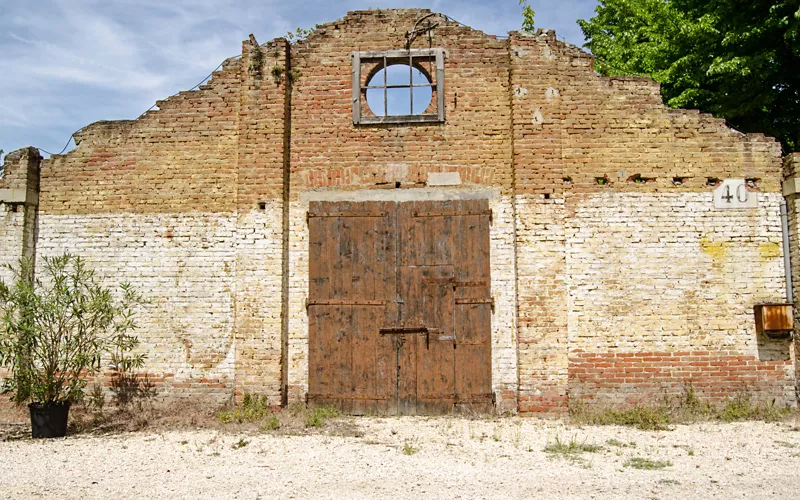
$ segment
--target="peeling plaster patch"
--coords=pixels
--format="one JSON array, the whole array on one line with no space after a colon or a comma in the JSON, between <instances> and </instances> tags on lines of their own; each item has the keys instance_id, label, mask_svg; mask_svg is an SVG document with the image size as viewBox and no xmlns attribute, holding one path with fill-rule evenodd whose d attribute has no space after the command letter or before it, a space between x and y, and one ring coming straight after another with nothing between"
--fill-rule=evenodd
<instances>
[{"instance_id":1,"label":"peeling plaster patch","mask_svg":"<svg viewBox=\"0 0 800 500\"><path fill-rule=\"evenodd\" d=\"M528 52L526 49L522 48L516 48L514 52L516 57L524 57L526 56Z\"/></svg>"},{"instance_id":2,"label":"peeling plaster patch","mask_svg":"<svg viewBox=\"0 0 800 500\"><path fill-rule=\"evenodd\" d=\"M443 186L460 185L462 182L459 172L429 172L428 175L427 186Z\"/></svg>"},{"instance_id":3,"label":"peeling plaster patch","mask_svg":"<svg viewBox=\"0 0 800 500\"><path fill-rule=\"evenodd\" d=\"M554 60L557 58L556 57L552 52L549 46L544 44L543 49L543 54L545 59L550 60Z\"/></svg>"},{"instance_id":4,"label":"peeling plaster patch","mask_svg":"<svg viewBox=\"0 0 800 500\"><path fill-rule=\"evenodd\" d=\"M514 89L514 94L517 99L527 96L528 92L527 88L516 86Z\"/></svg>"},{"instance_id":5,"label":"peeling plaster patch","mask_svg":"<svg viewBox=\"0 0 800 500\"><path fill-rule=\"evenodd\" d=\"M408 181L408 167L409 167L407 163L389 163L386 177L388 181L393 182L399 182L404 183Z\"/></svg>"},{"instance_id":6,"label":"peeling plaster patch","mask_svg":"<svg viewBox=\"0 0 800 500\"><path fill-rule=\"evenodd\" d=\"M560 97L560 93L558 89L550 87L546 90L545 95L546 101L550 102L555 98Z\"/></svg>"},{"instance_id":7,"label":"peeling plaster patch","mask_svg":"<svg viewBox=\"0 0 800 500\"><path fill-rule=\"evenodd\" d=\"M542 114L540 108L537 108L534 112L532 118L532 124L533 124L535 128L541 128L544 121L543 115Z\"/></svg>"}]
</instances>

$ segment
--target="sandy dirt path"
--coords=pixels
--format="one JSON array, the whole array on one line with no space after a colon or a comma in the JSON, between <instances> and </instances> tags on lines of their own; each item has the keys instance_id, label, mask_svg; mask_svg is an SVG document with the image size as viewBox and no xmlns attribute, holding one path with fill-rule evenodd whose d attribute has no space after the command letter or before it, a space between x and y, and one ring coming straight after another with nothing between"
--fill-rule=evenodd
<instances>
[{"instance_id":1,"label":"sandy dirt path","mask_svg":"<svg viewBox=\"0 0 800 500\"><path fill-rule=\"evenodd\" d=\"M357 436L338 436L321 433L302 435L204 430L126 433L106 436L79 435L57 440L20 439L0 442L0 496L7 498L51 497L66 498L582 498L800 498L800 430L796 423L708 423L676 426L672 431L645 431L613 426L574 426L559 421L513 418L486 420L408 417L352 419ZM558 441L584 448L599 445L599 450L570 453L552 453L544 450ZM634 468L636 458L639 464L665 468L652 470Z\"/></svg>"}]
</instances>

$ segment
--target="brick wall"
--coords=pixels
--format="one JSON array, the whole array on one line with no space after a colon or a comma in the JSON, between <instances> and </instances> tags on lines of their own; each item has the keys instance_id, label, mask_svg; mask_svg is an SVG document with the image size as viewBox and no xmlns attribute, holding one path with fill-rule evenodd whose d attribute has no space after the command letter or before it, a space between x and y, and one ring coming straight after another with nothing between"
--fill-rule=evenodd
<instances>
[{"instance_id":1,"label":"brick wall","mask_svg":"<svg viewBox=\"0 0 800 500\"><path fill-rule=\"evenodd\" d=\"M800 178L800 154L795 153L786 156L783 163L784 193L786 201L789 231L789 242L791 262L790 264L793 288L792 293L793 303L797 305L797 300L800 294L800 193L795 192L794 179ZM800 355L800 341L797 337L798 327L800 327L800 315L795 308L794 315L795 332L794 347L794 354L796 385L796 392L800 395Z\"/></svg>"},{"instance_id":2,"label":"brick wall","mask_svg":"<svg viewBox=\"0 0 800 500\"><path fill-rule=\"evenodd\" d=\"M405 35L428 10L354 11L341 20L321 25L303 42L245 40L241 58L229 59L206 85L159 102L159 108L133 121L93 123L76 134L77 149L42 163L37 254L50 255L68 250L85 257L109 283L122 277L153 300L142 310L139 334L149 355L148 366L166 397L200 397L222 402L251 391L268 396L272 403L304 400L308 381L308 232L305 216L310 199L399 199L407 193L443 198L483 193L495 214L491 230L491 279L497 307L492 317L492 376L499 409L526 412L565 412L571 403L632 404L682 393L689 385L713 402L745 390L758 398L793 405L797 370L794 344L755 336L752 305L783 300L784 281L779 212L781 171L781 148L772 138L738 133L710 115L664 107L657 83L641 78L602 78L593 72L593 57L545 32L499 39L436 15L437 29L417 39L412 47L445 49L445 123L352 125L351 52L405 48ZM749 179L759 207L742 210L714 210L712 196L716 182L729 179ZM38 227L4 205L0 242L3 258L14 253L24 227ZM460 185L427 187L429 173L459 172ZM790 198L792 248L797 249L797 199ZM795 160L787 160L786 177L794 176Z\"/></svg>"},{"instance_id":3,"label":"brick wall","mask_svg":"<svg viewBox=\"0 0 800 500\"><path fill-rule=\"evenodd\" d=\"M677 395L690 384L714 401L744 389L759 398L794 403L793 350L788 342L758 340L754 330L752 305L782 300L784 283L778 203L780 199L780 146L762 135L745 135L726 127L723 121L689 110L672 110L662 105L658 84L643 78L601 78L592 71L593 57L556 39L552 32L541 31L533 37L514 33L510 39L517 215L521 411L556 411L577 400L600 404L639 403L657 394ZM724 178L753 179L759 208L727 211L713 209L713 183ZM653 372L647 384L638 374ZM650 361L657 352L658 368Z\"/></svg>"},{"instance_id":4,"label":"brick wall","mask_svg":"<svg viewBox=\"0 0 800 500\"><path fill-rule=\"evenodd\" d=\"M36 216L38 201L39 177L39 163L41 159L36 148L23 148L5 156L2 176L0 176L0 247L0 279L9 282L13 277L13 273L5 267L10 264L16 267L20 258L33 256L35 248Z\"/></svg>"},{"instance_id":5,"label":"brick wall","mask_svg":"<svg viewBox=\"0 0 800 500\"><path fill-rule=\"evenodd\" d=\"M130 281L151 302L140 309L138 334L148 358L146 366L163 397L225 402L247 391L268 396L272 404L281 404L281 348L282 212L286 83L274 81L268 69L286 60L286 42L278 40L262 45L245 41L242 58L228 59L204 86L158 102L158 109L131 121L93 123L76 134L77 149L43 162L38 251L43 256L68 251L83 256L106 282ZM257 48L262 51L262 68L253 66L251 55Z\"/></svg>"}]
</instances>

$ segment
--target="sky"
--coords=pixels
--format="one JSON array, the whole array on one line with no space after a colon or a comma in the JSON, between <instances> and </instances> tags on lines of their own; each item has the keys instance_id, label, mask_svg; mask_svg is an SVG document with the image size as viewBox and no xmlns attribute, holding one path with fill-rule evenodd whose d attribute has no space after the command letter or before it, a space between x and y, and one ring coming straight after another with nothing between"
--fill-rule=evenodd
<instances>
[{"instance_id":1,"label":"sky","mask_svg":"<svg viewBox=\"0 0 800 500\"><path fill-rule=\"evenodd\" d=\"M98 120L135 119L158 100L193 87L207 77L224 59L241 54L241 42L252 33L262 43L300 27L308 28L343 17L347 11L374 8L428 8L489 34L502 35L521 27L521 9L518 0L451 1L381 0L304 1L268 0L0 0L0 148L6 153L30 145L58 154L76 130ZM531 0L537 27L555 29L560 38L579 46L585 42L576 20L592 18L597 0Z\"/></svg>"}]
</instances>

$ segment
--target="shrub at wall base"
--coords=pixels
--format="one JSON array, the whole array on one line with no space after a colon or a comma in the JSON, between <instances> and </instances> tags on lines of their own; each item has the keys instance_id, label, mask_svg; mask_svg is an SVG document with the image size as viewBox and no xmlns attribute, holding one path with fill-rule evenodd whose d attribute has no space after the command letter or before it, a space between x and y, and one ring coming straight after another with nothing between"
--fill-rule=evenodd
<instances>
[{"instance_id":1,"label":"shrub at wall base","mask_svg":"<svg viewBox=\"0 0 800 500\"><path fill-rule=\"evenodd\" d=\"M60 437L66 435L69 406L82 399L87 377L98 373L103 362L123 353L130 353L138 346L139 340L129 333L135 330L134 307L144 301L128 284L120 285L119 299L110 290L100 285L93 272L80 257L65 254L57 257L45 257L36 276L32 259L21 259L17 267L7 266L13 277L11 284L0 280L0 365L10 368L10 377L3 382L2 392L11 394L12 401L29 404L33 437ZM132 354L126 358L126 369L142 368L145 354Z\"/></svg>"}]
</instances>

